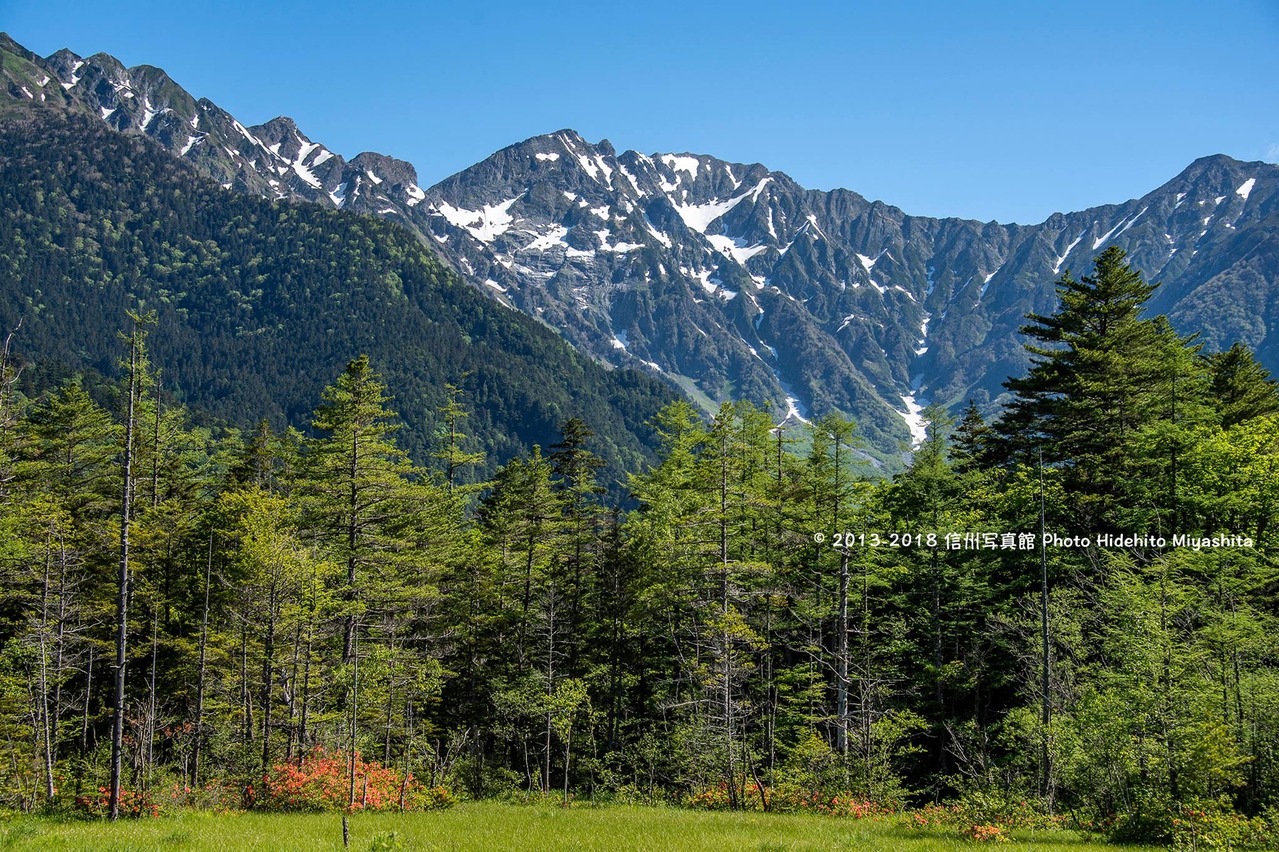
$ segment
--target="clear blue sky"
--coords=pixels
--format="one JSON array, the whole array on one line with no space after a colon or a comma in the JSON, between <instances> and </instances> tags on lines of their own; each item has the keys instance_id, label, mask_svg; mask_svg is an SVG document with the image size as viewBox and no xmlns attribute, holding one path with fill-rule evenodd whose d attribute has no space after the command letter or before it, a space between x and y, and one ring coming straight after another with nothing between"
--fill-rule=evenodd
<instances>
[{"instance_id":1,"label":"clear blue sky","mask_svg":"<svg viewBox=\"0 0 1279 852\"><path fill-rule=\"evenodd\" d=\"M781 169L811 188L846 187L914 213L1038 223L1050 213L1134 198L1166 181L1199 156L1222 152L1243 160L1279 160L1279 0L1006 2L984 0L800 2L490 2L477 9L449 3L187 2L0 0L0 29L43 56L65 46L84 56L104 50L126 63L160 65L194 95L208 97L250 124L289 114L309 136L348 157L368 149L410 160L427 186L513 142L564 127L646 153L691 151Z\"/></svg>"}]
</instances>

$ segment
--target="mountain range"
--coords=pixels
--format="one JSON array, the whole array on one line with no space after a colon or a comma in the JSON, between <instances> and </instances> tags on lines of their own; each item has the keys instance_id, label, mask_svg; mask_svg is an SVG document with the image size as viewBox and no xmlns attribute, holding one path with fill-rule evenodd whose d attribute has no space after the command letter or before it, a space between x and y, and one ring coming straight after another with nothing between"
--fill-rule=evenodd
<instances>
[{"instance_id":1,"label":"mountain range","mask_svg":"<svg viewBox=\"0 0 1279 852\"><path fill-rule=\"evenodd\" d=\"M1057 303L1053 284L1065 273L1087 274L1095 254L1114 243L1148 279L1162 283L1150 307L1215 351L1242 339L1270 370L1279 370L1279 293L1279 166L1209 155L1139 199L1056 215L1032 226L915 216L848 190L814 191L763 165L729 163L707 155L618 153L606 140L592 144L570 129L532 137L430 187L421 187L412 164L374 152L347 159L306 136L289 117L248 127L209 100L194 98L157 67L126 67L106 53L83 58L65 50L41 58L0 34L7 108L54 107L88 115L126 134L145 135L225 188L280 201L305 202L382 217L405 225L461 275L492 298L550 325L581 351L611 366L645 369L669 381L709 411L728 399L744 398L769 406L779 418L806 419L837 410L855 417L875 456L891 460L921 436L920 410L927 400L953 407L971 400L990 411L999 404L1003 381L1028 365L1018 331L1027 312L1050 313Z\"/></svg>"}]
</instances>

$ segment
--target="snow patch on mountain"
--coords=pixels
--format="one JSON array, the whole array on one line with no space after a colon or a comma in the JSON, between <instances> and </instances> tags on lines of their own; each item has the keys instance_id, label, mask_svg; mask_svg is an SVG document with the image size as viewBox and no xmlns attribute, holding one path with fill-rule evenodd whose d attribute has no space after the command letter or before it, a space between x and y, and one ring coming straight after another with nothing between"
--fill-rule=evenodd
<instances>
[{"instance_id":1,"label":"snow patch on mountain","mask_svg":"<svg viewBox=\"0 0 1279 852\"><path fill-rule=\"evenodd\" d=\"M1103 235L1094 240L1091 248L1095 251L1101 247L1114 233L1127 222L1127 216L1118 223Z\"/></svg>"},{"instance_id":2,"label":"snow patch on mountain","mask_svg":"<svg viewBox=\"0 0 1279 852\"><path fill-rule=\"evenodd\" d=\"M303 164L306 153L311 153L305 145L302 151L296 160L290 164L293 171L305 182L313 187L318 188L322 185L320 181L308 167Z\"/></svg>"},{"instance_id":3,"label":"snow patch on mountain","mask_svg":"<svg viewBox=\"0 0 1279 852\"><path fill-rule=\"evenodd\" d=\"M1132 227L1141 216L1147 212L1148 207L1144 207L1135 215L1117 232L1116 236L1122 235L1125 232Z\"/></svg>"},{"instance_id":4,"label":"snow patch on mountain","mask_svg":"<svg viewBox=\"0 0 1279 852\"><path fill-rule=\"evenodd\" d=\"M703 234L711 223L724 215L748 196L744 194L727 200L700 205L673 205L677 213L690 229Z\"/></svg>"},{"instance_id":5,"label":"snow patch on mountain","mask_svg":"<svg viewBox=\"0 0 1279 852\"><path fill-rule=\"evenodd\" d=\"M899 396L906 411L897 411L898 415L904 420L911 435L912 448L918 448L927 437L927 423L922 413L925 406L917 398L919 391L919 378L917 377L911 393Z\"/></svg>"},{"instance_id":6,"label":"snow patch on mountain","mask_svg":"<svg viewBox=\"0 0 1279 852\"><path fill-rule=\"evenodd\" d=\"M524 247L521 251L546 251L557 247L567 249L568 246L564 239L570 229L563 226L553 226L549 231L537 237Z\"/></svg>"},{"instance_id":7,"label":"snow patch on mountain","mask_svg":"<svg viewBox=\"0 0 1279 852\"><path fill-rule=\"evenodd\" d=\"M456 227L464 229L481 242L490 243L508 230L514 219L508 210L517 201L524 196L521 194L504 202L494 205L487 205L478 210L470 210L454 207L446 202L439 203L434 211Z\"/></svg>"},{"instance_id":8,"label":"snow patch on mountain","mask_svg":"<svg viewBox=\"0 0 1279 852\"><path fill-rule=\"evenodd\" d=\"M1057 258L1052 270L1054 275L1059 274L1062 266L1067 257L1074 249L1084 237L1085 233L1081 232L1082 233L1069 244L1061 256Z\"/></svg>"},{"instance_id":9,"label":"snow patch on mountain","mask_svg":"<svg viewBox=\"0 0 1279 852\"><path fill-rule=\"evenodd\" d=\"M860 262L867 272L872 271L877 261L889 251L885 248L872 258L872 257L858 253L856 255ZM931 279L932 271L930 266L929 277L929 283L931 288ZM810 220L813 218L810 215ZM812 223L815 225L815 221Z\"/></svg>"},{"instance_id":10,"label":"snow patch on mountain","mask_svg":"<svg viewBox=\"0 0 1279 852\"><path fill-rule=\"evenodd\" d=\"M74 64L72 68L69 82L65 82L61 83L64 89L68 90L75 86L81 79L76 73L85 65L85 61L81 60L77 60Z\"/></svg>"},{"instance_id":11,"label":"snow patch on mountain","mask_svg":"<svg viewBox=\"0 0 1279 852\"><path fill-rule=\"evenodd\" d=\"M916 346L915 353L918 357L923 355L929 350L928 339L928 326L931 319L931 315L925 314L920 326L920 338Z\"/></svg>"},{"instance_id":12,"label":"snow patch on mountain","mask_svg":"<svg viewBox=\"0 0 1279 852\"><path fill-rule=\"evenodd\" d=\"M348 182L342 182L332 191L328 193L330 198L336 207L341 208L345 204ZM440 239L441 243L447 238Z\"/></svg>"},{"instance_id":13,"label":"snow patch on mountain","mask_svg":"<svg viewBox=\"0 0 1279 852\"><path fill-rule=\"evenodd\" d=\"M1240 196L1246 202L1256 182L1256 178L1250 178L1235 190L1236 194Z\"/></svg>"},{"instance_id":14,"label":"snow patch on mountain","mask_svg":"<svg viewBox=\"0 0 1279 852\"><path fill-rule=\"evenodd\" d=\"M597 154L593 152L588 154L577 151L568 139L561 134L558 138L575 158L581 167L592 179L612 187L612 168ZM600 175L603 174L604 178L602 181Z\"/></svg>"},{"instance_id":15,"label":"snow patch on mountain","mask_svg":"<svg viewBox=\"0 0 1279 852\"><path fill-rule=\"evenodd\" d=\"M696 157L667 154L658 158L669 167L673 173L677 173L682 171L687 173L691 179L696 180L700 166L699 160Z\"/></svg>"},{"instance_id":16,"label":"snow patch on mountain","mask_svg":"<svg viewBox=\"0 0 1279 852\"><path fill-rule=\"evenodd\" d=\"M711 295L716 294L722 284L722 280L713 276L712 271L704 270L697 273L693 276L701 285L703 290Z\"/></svg>"},{"instance_id":17,"label":"snow patch on mountain","mask_svg":"<svg viewBox=\"0 0 1279 852\"><path fill-rule=\"evenodd\" d=\"M626 177L630 183L636 195L642 197L644 194L640 187L637 179L632 173L628 171L624 165L619 165L619 169L622 175Z\"/></svg>"},{"instance_id":18,"label":"snow patch on mountain","mask_svg":"<svg viewBox=\"0 0 1279 852\"><path fill-rule=\"evenodd\" d=\"M827 236L821 229L817 222L815 214L809 213L804 227L812 226L811 227L810 235L814 230L816 233L815 240L818 236L826 242L831 242Z\"/></svg>"},{"instance_id":19,"label":"snow patch on mountain","mask_svg":"<svg viewBox=\"0 0 1279 852\"><path fill-rule=\"evenodd\" d=\"M752 257L766 250L768 246L762 244L751 246L746 245L745 240L732 238L722 235L708 235L707 239L719 253L735 261L744 267L747 261Z\"/></svg>"},{"instance_id":20,"label":"snow patch on mountain","mask_svg":"<svg viewBox=\"0 0 1279 852\"><path fill-rule=\"evenodd\" d=\"M672 204L676 211L691 230L704 234L709 225L727 213L747 198L756 198L770 179L765 177L750 190L726 200L697 205Z\"/></svg>"},{"instance_id":21,"label":"snow patch on mountain","mask_svg":"<svg viewBox=\"0 0 1279 852\"><path fill-rule=\"evenodd\" d=\"M610 240L613 235L608 229L601 229L594 232L597 236L600 242L602 251L616 253L626 253L643 247L641 243L628 243L624 241L620 241L614 244L610 244Z\"/></svg>"},{"instance_id":22,"label":"snow patch on mountain","mask_svg":"<svg viewBox=\"0 0 1279 852\"><path fill-rule=\"evenodd\" d=\"M672 240L666 235L658 230L645 214L644 221L647 229L652 236L660 243L667 248L672 248Z\"/></svg>"}]
</instances>

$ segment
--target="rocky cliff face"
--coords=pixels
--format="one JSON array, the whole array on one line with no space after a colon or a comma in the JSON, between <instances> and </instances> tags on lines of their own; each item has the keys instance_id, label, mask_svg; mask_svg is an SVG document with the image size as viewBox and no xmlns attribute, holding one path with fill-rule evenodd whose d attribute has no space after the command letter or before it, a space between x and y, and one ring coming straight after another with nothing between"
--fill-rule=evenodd
<instances>
[{"instance_id":1,"label":"rocky cliff face","mask_svg":"<svg viewBox=\"0 0 1279 852\"><path fill-rule=\"evenodd\" d=\"M1269 368L1279 370L1279 342L1273 334L1279 282L1279 166L1207 156L1141 199L1058 215L1029 226L918 217L846 190L808 191L780 172L701 155L617 153L606 140L593 145L570 130L532 137L424 190L412 165L380 154L363 153L348 161L305 136L288 117L248 128L208 100L196 100L157 68L126 68L105 53L84 60L65 50L44 59L2 39L8 109L51 107L88 111L122 132L145 134L230 189L384 216L409 226L477 287L556 328L580 349L610 364L645 367L664 376L708 409L727 399L749 398L794 421L836 411L854 415L878 455L893 455L920 437L919 410L924 403L995 405L1005 378L1027 364L1017 333L1027 312L1054 310L1053 282L1067 272L1086 275L1096 254L1112 243L1124 248L1148 279L1163 283L1152 305L1184 332L1197 331L1212 350L1245 340Z\"/></svg>"}]
</instances>

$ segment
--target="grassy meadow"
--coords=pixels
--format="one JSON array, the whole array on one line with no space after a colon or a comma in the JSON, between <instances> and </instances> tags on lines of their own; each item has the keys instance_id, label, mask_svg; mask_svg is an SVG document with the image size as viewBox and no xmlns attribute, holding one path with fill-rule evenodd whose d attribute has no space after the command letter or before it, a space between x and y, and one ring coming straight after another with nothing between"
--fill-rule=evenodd
<instances>
[{"instance_id":1,"label":"grassy meadow","mask_svg":"<svg viewBox=\"0 0 1279 852\"><path fill-rule=\"evenodd\" d=\"M474 801L440 812L408 814L362 814L351 817L351 850L609 850L732 850L855 850L903 852L974 849L982 845L953 835L921 831L890 817L855 820L807 815L712 812L633 806L584 807L526 806ZM341 850L341 817L336 814L279 815L250 813L224 815L190 812L174 816L109 823L18 816L0 826L0 850L130 852L153 850L207 850L214 852L249 850ZM998 844L1002 849L1064 852L1117 847L1091 843L1068 831L1014 833L1013 842Z\"/></svg>"}]
</instances>

